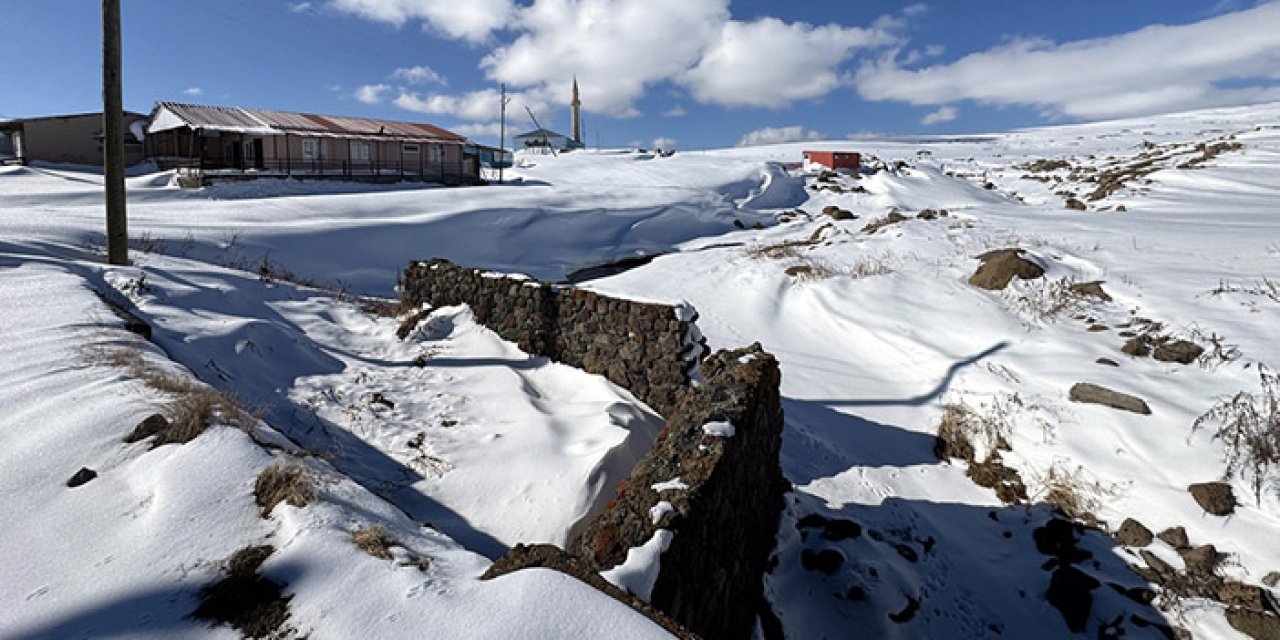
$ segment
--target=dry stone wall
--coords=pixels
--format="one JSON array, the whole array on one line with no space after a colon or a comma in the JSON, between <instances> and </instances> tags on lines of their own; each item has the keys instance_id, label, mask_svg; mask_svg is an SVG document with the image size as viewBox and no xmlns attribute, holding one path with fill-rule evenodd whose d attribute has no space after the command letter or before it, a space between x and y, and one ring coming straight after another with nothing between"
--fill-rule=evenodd
<instances>
[{"instance_id":1,"label":"dry stone wall","mask_svg":"<svg viewBox=\"0 0 1280 640\"><path fill-rule=\"evenodd\" d=\"M491 273L460 267L442 259L412 263L405 274L401 299L414 307L425 303L437 306L468 304L478 322L516 344L527 353L544 356L604 377L627 389L663 416L674 410L707 348L695 324L697 316L687 307L647 303L619 299L576 288L546 284L518 276Z\"/></svg>"},{"instance_id":2,"label":"dry stone wall","mask_svg":"<svg viewBox=\"0 0 1280 640\"><path fill-rule=\"evenodd\" d=\"M613 501L562 551L548 545L518 546L491 567L485 579L529 567L549 567L574 575L654 619L679 637L748 638L764 605L763 583L788 485L779 467L783 418L780 400L780 372L776 359L757 344L734 351L722 351L702 360L706 347L695 324L696 314L685 308L623 300L512 276L465 269L439 259L411 264L404 278L403 301L413 306L469 304L477 321L531 352L602 375L623 386L665 417L666 424L653 446L618 487ZM640 599L603 582L600 575L627 562L629 551L655 539L660 530L670 541L660 558L652 588Z\"/></svg>"}]
</instances>

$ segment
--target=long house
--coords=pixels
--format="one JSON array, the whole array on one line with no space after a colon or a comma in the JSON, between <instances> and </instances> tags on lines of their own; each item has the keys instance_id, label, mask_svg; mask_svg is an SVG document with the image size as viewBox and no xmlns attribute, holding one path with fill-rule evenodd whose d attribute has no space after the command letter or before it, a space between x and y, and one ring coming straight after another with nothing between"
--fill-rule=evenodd
<instances>
[{"instance_id":1,"label":"long house","mask_svg":"<svg viewBox=\"0 0 1280 640\"><path fill-rule=\"evenodd\" d=\"M452 184L480 183L480 149L459 135L429 124L332 116L281 111L159 102L151 112L147 138L148 155L163 168L175 167L207 175L291 175L383 179L413 178Z\"/></svg>"}]
</instances>

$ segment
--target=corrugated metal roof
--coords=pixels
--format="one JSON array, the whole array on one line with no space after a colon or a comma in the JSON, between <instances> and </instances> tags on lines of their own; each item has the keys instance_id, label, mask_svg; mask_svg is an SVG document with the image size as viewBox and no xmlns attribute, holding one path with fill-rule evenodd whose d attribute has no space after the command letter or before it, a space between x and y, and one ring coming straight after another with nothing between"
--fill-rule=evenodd
<instances>
[{"instance_id":1,"label":"corrugated metal roof","mask_svg":"<svg viewBox=\"0 0 1280 640\"><path fill-rule=\"evenodd\" d=\"M308 133L336 137L381 137L430 141L465 142L464 137L435 126L421 123L342 117L269 110L195 105L160 101L156 107L165 109L194 129L202 129L255 132L266 134L298 133L304 135Z\"/></svg>"}]
</instances>

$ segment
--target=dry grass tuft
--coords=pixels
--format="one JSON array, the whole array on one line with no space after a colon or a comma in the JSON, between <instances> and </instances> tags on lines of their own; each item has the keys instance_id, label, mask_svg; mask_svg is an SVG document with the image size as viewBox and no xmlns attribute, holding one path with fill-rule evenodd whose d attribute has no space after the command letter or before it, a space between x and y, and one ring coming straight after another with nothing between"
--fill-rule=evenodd
<instances>
[{"instance_id":1,"label":"dry grass tuft","mask_svg":"<svg viewBox=\"0 0 1280 640\"><path fill-rule=\"evenodd\" d=\"M1230 397L1221 399L1194 422L1193 433L1210 425L1218 425L1212 434L1213 439L1223 441L1226 458L1226 477L1241 476L1249 480L1256 502L1260 504L1261 494L1272 469L1280 462L1280 375L1259 363L1260 392L1241 391Z\"/></svg>"},{"instance_id":2,"label":"dry grass tuft","mask_svg":"<svg viewBox=\"0 0 1280 640\"><path fill-rule=\"evenodd\" d=\"M871 255L862 257L855 261L847 273L855 279L889 274L894 272L892 265L892 256L888 252L883 254Z\"/></svg>"},{"instance_id":3,"label":"dry grass tuft","mask_svg":"<svg viewBox=\"0 0 1280 640\"><path fill-rule=\"evenodd\" d=\"M275 462L263 470L256 479L254 493L255 499L261 510L262 517L268 517L275 506L282 502L301 508L317 497L317 487L306 465L296 460L288 462Z\"/></svg>"},{"instance_id":4,"label":"dry grass tuft","mask_svg":"<svg viewBox=\"0 0 1280 640\"><path fill-rule=\"evenodd\" d=\"M1070 470L1059 460L1053 464L1045 473L1036 475L1034 482L1039 487L1033 498L1052 505L1068 517L1091 526L1098 526L1099 522L1095 515L1101 506L1103 498L1112 496L1116 493L1114 488L1109 488L1090 478L1083 466L1077 466L1074 470Z\"/></svg>"},{"instance_id":5,"label":"dry grass tuft","mask_svg":"<svg viewBox=\"0 0 1280 640\"><path fill-rule=\"evenodd\" d=\"M398 544L394 539L387 535L383 526L378 523L370 526L357 529L352 535L352 539L356 547L373 557L390 561L393 557L389 548Z\"/></svg>"}]
</instances>

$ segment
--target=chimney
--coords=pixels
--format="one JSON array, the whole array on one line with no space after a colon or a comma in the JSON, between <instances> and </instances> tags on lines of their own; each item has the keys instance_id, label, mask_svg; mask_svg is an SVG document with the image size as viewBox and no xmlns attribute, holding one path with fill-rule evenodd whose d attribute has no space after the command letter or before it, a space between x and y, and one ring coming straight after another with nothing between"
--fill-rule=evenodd
<instances>
[{"instance_id":1,"label":"chimney","mask_svg":"<svg viewBox=\"0 0 1280 640\"><path fill-rule=\"evenodd\" d=\"M581 101L580 101L578 84L575 76L573 81L572 98L571 104L572 110L572 134L575 145L580 147L582 146L581 131Z\"/></svg>"}]
</instances>

